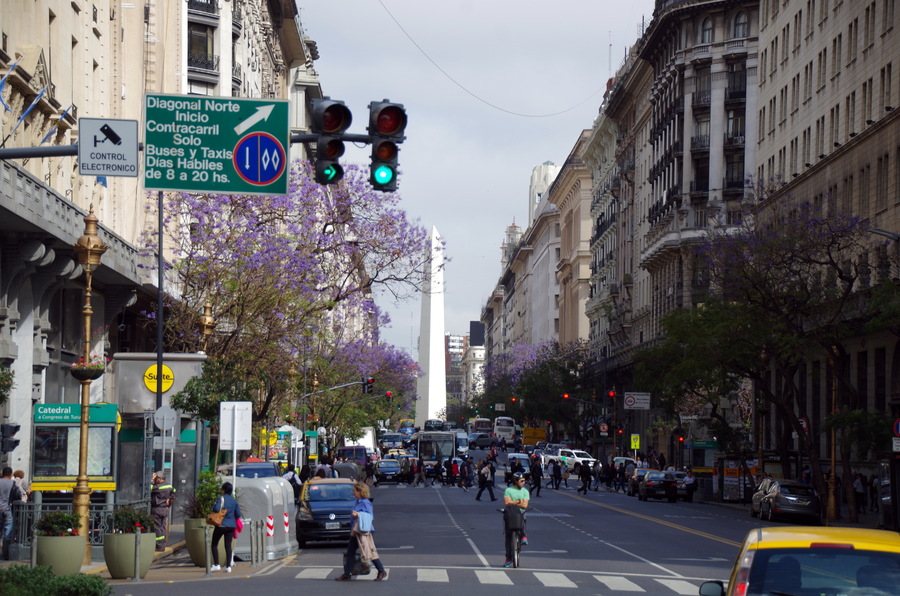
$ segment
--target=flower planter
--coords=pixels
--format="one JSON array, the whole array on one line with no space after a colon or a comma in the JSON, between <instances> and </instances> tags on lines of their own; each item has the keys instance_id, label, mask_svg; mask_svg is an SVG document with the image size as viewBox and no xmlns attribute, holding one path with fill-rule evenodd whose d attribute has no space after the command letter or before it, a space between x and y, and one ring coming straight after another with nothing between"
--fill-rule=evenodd
<instances>
[{"instance_id":1,"label":"flower planter","mask_svg":"<svg viewBox=\"0 0 900 596\"><path fill-rule=\"evenodd\" d=\"M104 535L103 550L106 565L112 579L134 578L135 539L137 534L108 533ZM153 532L141 534L139 573L139 578L144 578L153 562L155 550L156 536Z\"/></svg>"},{"instance_id":2,"label":"flower planter","mask_svg":"<svg viewBox=\"0 0 900 596\"><path fill-rule=\"evenodd\" d=\"M81 368L78 367L70 369L71 376L80 381L95 380L101 377L104 373L104 368Z\"/></svg>"},{"instance_id":3,"label":"flower planter","mask_svg":"<svg viewBox=\"0 0 900 596\"><path fill-rule=\"evenodd\" d=\"M36 561L39 566L49 566L55 575L68 575L80 572L85 555L86 543L84 536L37 536L36 541Z\"/></svg>"},{"instance_id":4,"label":"flower planter","mask_svg":"<svg viewBox=\"0 0 900 596\"><path fill-rule=\"evenodd\" d=\"M185 541L192 563L196 566L205 567L207 562L207 556L209 556L209 564L212 565L211 551L205 541L205 529L207 525L204 518L189 518L184 520ZM219 542L218 550L220 565L225 559L224 538ZM210 525L210 539L214 528Z\"/></svg>"}]
</instances>

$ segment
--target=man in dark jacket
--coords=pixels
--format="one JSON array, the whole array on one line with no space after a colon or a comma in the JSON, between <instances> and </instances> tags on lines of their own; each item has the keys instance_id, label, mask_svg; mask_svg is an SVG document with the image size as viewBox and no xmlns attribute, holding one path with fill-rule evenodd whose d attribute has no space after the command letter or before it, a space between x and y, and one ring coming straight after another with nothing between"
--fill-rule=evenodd
<instances>
[{"instance_id":1,"label":"man in dark jacket","mask_svg":"<svg viewBox=\"0 0 900 596\"><path fill-rule=\"evenodd\" d=\"M540 493L542 486L543 472L539 457L537 456L533 456L530 468L530 474L532 489L532 497L540 497Z\"/></svg>"}]
</instances>

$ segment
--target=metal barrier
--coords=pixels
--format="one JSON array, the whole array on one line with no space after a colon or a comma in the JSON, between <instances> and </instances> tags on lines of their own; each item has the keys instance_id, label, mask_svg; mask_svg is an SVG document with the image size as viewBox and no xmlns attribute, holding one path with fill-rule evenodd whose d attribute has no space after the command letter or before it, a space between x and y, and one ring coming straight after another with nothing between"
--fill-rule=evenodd
<instances>
[{"instance_id":1,"label":"metal barrier","mask_svg":"<svg viewBox=\"0 0 900 596\"><path fill-rule=\"evenodd\" d=\"M32 541L36 531L35 526L36 522L47 513L58 511L72 512L73 503L43 503L39 505L33 502L14 502L12 507L14 523L14 540L18 547L18 560L31 558ZM100 503L90 503L89 508L88 540L92 547L102 547L104 534L112 532L112 518L114 511L124 507L130 507L150 513L150 499L144 499L139 501L110 504Z\"/></svg>"}]
</instances>

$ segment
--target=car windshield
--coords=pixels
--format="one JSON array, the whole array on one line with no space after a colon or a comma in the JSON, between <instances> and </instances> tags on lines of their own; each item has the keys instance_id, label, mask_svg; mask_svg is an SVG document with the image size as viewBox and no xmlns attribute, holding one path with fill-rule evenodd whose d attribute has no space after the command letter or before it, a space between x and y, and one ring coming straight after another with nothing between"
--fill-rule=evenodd
<instances>
[{"instance_id":1,"label":"car windshield","mask_svg":"<svg viewBox=\"0 0 900 596\"><path fill-rule=\"evenodd\" d=\"M576 457L582 459L592 459L592 456L586 452L578 450L576 450L572 452L574 457Z\"/></svg>"},{"instance_id":2,"label":"car windshield","mask_svg":"<svg viewBox=\"0 0 900 596\"><path fill-rule=\"evenodd\" d=\"M353 493L353 483L328 484L324 483L319 484L313 483L308 486L308 500L312 502L333 501L355 501L355 497Z\"/></svg>"},{"instance_id":3,"label":"car windshield","mask_svg":"<svg viewBox=\"0 0 900 596\"><path fill-rule=\"evenodd\" d=\"M383 460L379 462L378 467L381 469L400 469L400 463L395 460Z\"/></svg>"},{"instance_id":4,"label":"car windshield","mask_svg":"<svg viewBox=\"0 0 900 596\"><path fill-rule=\"evenodd\" d=\"M269 477L274 477L279 475L277 469L272 465L238 465L236 472L236 476L244 478Z\"/></svg>"},{"instance_id":5,"label":"car windshield","mask_svg":"<svg viewBox=\"0 0 900 596\"><path fill-rule=\"evenodd\" d=\"M844 594L852 593L857 588L868 588L863 593L867 595L896 594L897 587L900 583L900 553L861 550L850 548L824 548L762 549L756 551L752 563L747 594L789 593Z\"/></svg>"},{"instance_id":6,"label":"car windshield","mask_svg":"<svg viewBox=\"0 0 900 596\"><path fill-rule=\"evenodd\" d=\"M780 485L780 493L784 495L812 497L816 495L812 487L803 485L799 486L797 485Z\"/></svg>"}]
</instances>

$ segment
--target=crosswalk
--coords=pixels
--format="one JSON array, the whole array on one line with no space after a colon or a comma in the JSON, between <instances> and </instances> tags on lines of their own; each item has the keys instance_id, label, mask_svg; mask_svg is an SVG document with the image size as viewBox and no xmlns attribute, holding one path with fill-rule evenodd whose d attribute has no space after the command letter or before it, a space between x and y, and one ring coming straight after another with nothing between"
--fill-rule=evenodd
<instances>
[{"instance_id":1,"label":"crosswalk","mask_svg":"<svg viewBox=\"0 0 900 596\"><path fill-rule=\"evenodd\" d=\"M457 568L429 568L396 567L388 569L388 580L406 582L413 581L425 584L432 583L474 583L497 586L515 586L538 585L548 588L600 588L615 593L644 593L659 594L696 595L702 580L694 578L630 575L599 574L592 572L576 572L533 571L522 569ZM300 570L295 579L318 580L332 579L343 573L339 567L308 567ZM374 572L369 575L355 577L360 581L371 581L376 576Z\"/></svg>"}]
</instances>

